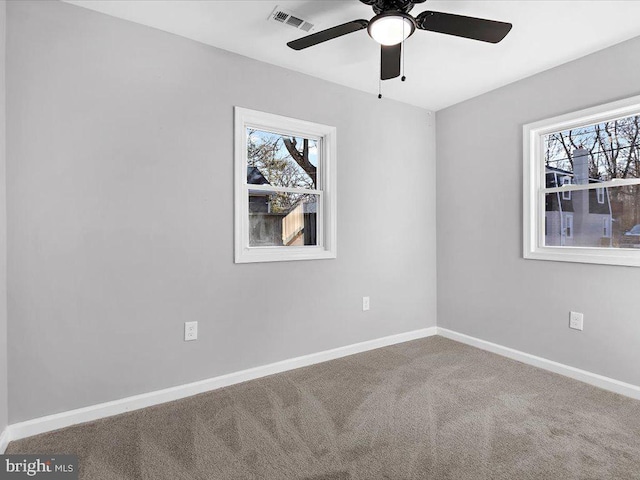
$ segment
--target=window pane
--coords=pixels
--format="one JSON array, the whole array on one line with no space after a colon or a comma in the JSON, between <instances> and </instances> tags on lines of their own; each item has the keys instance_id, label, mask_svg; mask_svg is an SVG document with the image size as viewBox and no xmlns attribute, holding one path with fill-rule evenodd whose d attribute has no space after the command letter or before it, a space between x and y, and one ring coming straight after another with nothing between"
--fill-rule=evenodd
<instances>
[{"instance_id":1,"label":"window pane","mask_svg":"<svg viewBox=\"0 0 640 480\"><path fill-rule=\"evenodd\" d=\"M277 192L253 191L249 189L249 246L253 247L262 246L294 246L317 245L317 207L319 203L319 195L308 195Z\"/></svg>"},{"instance_id":2,"label":"window pane","mask_svg":"<svg viewBox=\"0 0 640 480\"><path fill-rule=\"evenodd\" d=\"M573 183L578 184L591 183L595 181L604 181L616 178L640 178L640 114L619 119L544 135L545 163L548 172L553 171L559 174L575 177Z\"/></svg>"},{"instance_id":3,"label":"window pane","mask_svg":"<svg viewBox=\"0 0 640 480\"><path fill-rule=\"evenodd\" d=\"M247 184L262 184L282 187L316 189L316 182L318 162L318 140L288 136L247 128L247 157L248 161L247 178Z\"/></svg>"},{"instance_id":4,"label":"window pane","mask_svg":"<svg viewBox=\"0 0 640 480\"><path fill-rule=\"evenodd\" d=\"M571 200L565 200L562 193L550 193L546 195L545 210L545 246L624 248L640 248L640 185L610 188L572 191Z\"/></svg>"}]
</instances>

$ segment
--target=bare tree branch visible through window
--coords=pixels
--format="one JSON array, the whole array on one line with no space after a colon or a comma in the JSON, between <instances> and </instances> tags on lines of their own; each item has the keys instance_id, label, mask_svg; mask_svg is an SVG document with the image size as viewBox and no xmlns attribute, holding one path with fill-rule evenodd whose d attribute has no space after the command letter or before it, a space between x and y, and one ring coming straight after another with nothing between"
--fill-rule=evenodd
<instances>
[{"instance_id":1,"label":"bare tree branch visible through window","mask_svg":"<svg viewBox=\"0 0 640 480\"><path fill-rule=\"evenodd\" d=\"M594 180L633 179L640 178L640 116L636 115L550 134L545 137L545 165L573 173L573 165L572 152L581 147L589 151L589 177ZM625 188L610 189L612 208L619 216L619 221L616 227L620 232L640 223L640 204L638 204L638 186L629 186Z\"/></svg>"},{"instance_id":2,"label":"bare tree branch visible through window","mask_svg":"<svg viewBox=\"0 0 640 480\"><path fill-rule=\"evenodd\" d=\"M311 162L312 150L317 149L317 141L304 138L288 137L273 133L265 132L254 129L248 129L248 166L257 168L271 186L282 187L312 189L316 188L317 167ZM276 194L271 203L274 212L286 212L294 208L299 200L298 195ZM302 150L297 148L301 142Z\"/></svg>"}]
</instances>

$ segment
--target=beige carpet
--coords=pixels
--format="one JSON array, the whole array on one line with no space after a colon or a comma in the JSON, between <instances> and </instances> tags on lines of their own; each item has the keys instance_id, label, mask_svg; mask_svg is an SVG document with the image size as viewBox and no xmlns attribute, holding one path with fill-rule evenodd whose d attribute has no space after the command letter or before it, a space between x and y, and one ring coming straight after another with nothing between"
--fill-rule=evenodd
<instances>
[{"instance_id":1,"label":"beige carpet","mask_svg":"<svg viewBox=\"0 0 640 480\"><path fill-rule=\"evenodd\" d=\"M10 443L7 453L66 453L80 455L82 480L292 479L361 480L384 479L503 479L507 480L640 479L640 402L611 393L439 337L432 337L360 354L215 391L195 397Z\"/></svg>"}]
</instances>

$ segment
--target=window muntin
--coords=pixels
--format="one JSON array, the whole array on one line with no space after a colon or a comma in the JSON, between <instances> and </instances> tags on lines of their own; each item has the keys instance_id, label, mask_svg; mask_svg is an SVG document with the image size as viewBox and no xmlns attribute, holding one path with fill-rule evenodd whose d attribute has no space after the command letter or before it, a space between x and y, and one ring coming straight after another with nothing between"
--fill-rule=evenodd
<instances>
[{"instance_id":1,"label":"window muntin","mask_svg":"<svg viewBox=\"0 0 640 480\"><path fill-rule=\"evenodd\" d=\"M640 96L622 101L538 122L524 126L524 258L640 266L640 243L631 232L635 225L640 225ZM568 226L568 214L573 218ZM570 236L565 229L570 226Z\"/></svg>"},{"instance_id":2,"label":"window muntin","mask_svg":"<svg viewBox=\"0 0 640 480\"><path fill-rule=\"evenodd\" d=\"M236 141L235 251L236 263L336 258L335 142L335 128L328 126L236 107L235 133Z\"/></svg>"}]
</instances>

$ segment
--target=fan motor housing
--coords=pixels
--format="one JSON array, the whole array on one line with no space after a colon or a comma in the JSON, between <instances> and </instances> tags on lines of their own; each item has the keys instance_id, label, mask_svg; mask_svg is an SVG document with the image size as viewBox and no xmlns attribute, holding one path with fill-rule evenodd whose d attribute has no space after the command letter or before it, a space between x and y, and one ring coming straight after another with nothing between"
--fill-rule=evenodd
<instances>
[{"instance_id":1,"label":"fan motor housing","mask_svg":"<svg viewBox=\"0 0 640 480\"><path fill-rule=\"evenodd\" d=\"M359 0L365 4L371 6L376 14L380 14L392 10L407 13L411 11L415 4L423 3L427 0Z\"/></svg>"}]
</instances>

